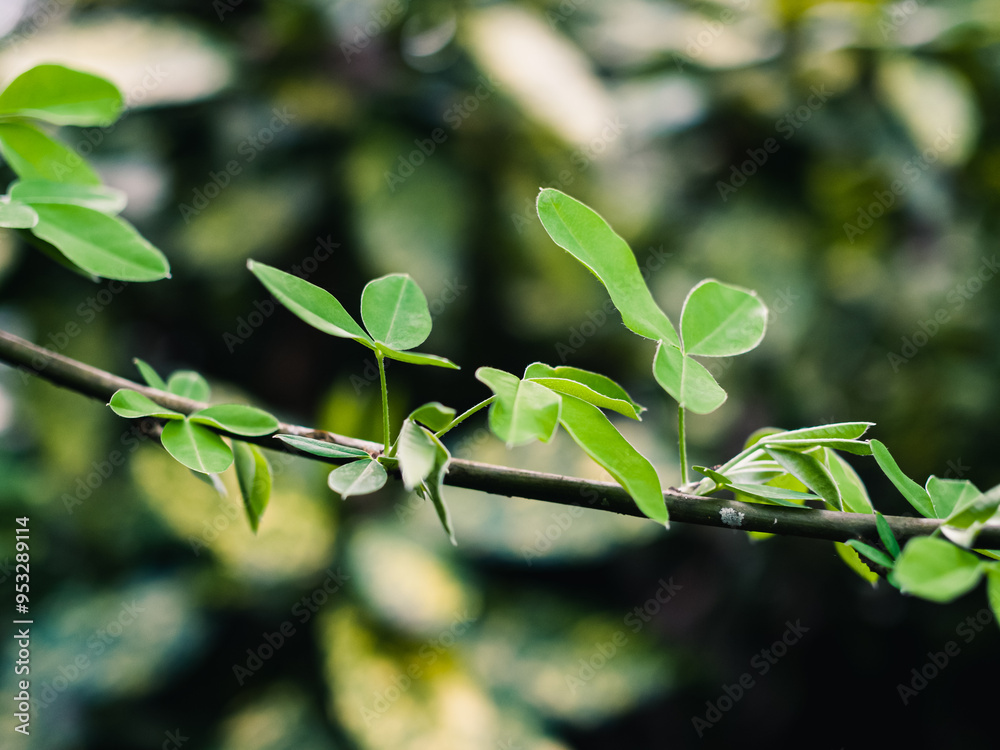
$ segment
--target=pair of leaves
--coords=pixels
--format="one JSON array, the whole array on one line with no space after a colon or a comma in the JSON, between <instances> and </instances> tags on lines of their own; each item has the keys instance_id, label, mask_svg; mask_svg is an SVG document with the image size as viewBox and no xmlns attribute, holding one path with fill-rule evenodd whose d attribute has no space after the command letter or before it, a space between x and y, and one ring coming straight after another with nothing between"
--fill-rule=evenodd
<instances>
[{"instance_id":1,"label":"pair of leaves","mask_svg":"<svg viewBox=\"0 0 1000 750\"><path fill-rule=\"evenodd\" d=\"M333 443L303 436L280 434L276 438L306 453L324 458L343 459L350 459L350 462L333 469L328 476L328 486L344 499L353 495L362 495L377 491L387 482L387 474L384 467L366 451L358 448Z\"/></svg>"},{"instance_id":2,"label":"pair of leaves","mask_svg":"<svg viewBox=\"0 0 1000 750\"><path fill-rule=\"evenodd\" d=\"M330 335L352 339L385 357L411 363L458 369L450 360L439 356L407 351L423 343L431 332L432 323L426 297L412 278L405 274L392 274L370 281L362 291L361 314L365 329L360 326L333 295L308 281L270 266L250 260L247 267L279 302L306 323Z\"/></svg>"},{"instance_id":3,"label":"pair of leaves","mask_svg":"<svg viewBox=\"0 0 1000 750\"><path fill-rule=\"evenodd\" d=\"M602 375L569 367L554 368L536 362L526 369L523 379L499 369L484 367L477 370L476 377L493 391L495 398L490 408L489 421L491 430L510 447L538 440L548 441L561 424L578 445L625 489L645 515L667 526L668 516L659 479L653 466L618 431L600 409L612 409L637 420L642 409L618 384Z\"/></svg>"},{"instance_id":4,"label":"pair of leaves","mask_svg":"<svg viewBox=\"0 0 1000 750\"><path fill-rule=\"evenodd\" d=\"M550 237L589 269L604 285L627 327L635 333L658 342L653 364L655 380L684 408L702 414L712 412L726 400L726 394L710 372L692 356L727 357L743 353L756 347L762 339L766 328L767 308L753 292L709 279L695 286L686 298L681 315L680 336L650 293L631 249L600 215L584 204L557 190L549 188L541 190L536 205L540 220Z\"/></svg>"},{"instance_id":5,"label":"pair of leaves","mask_svg":"<svg viewBox=\"0 0 1000 750\"><path fill-rule=\"evenodd\" d=\"M99 177L81 157L46 134L30 120L39 120L58 125L106 125L116 120L122 108L122 96L115 86L105 79L57 65L40 65L18 76L0 95L0 152L21 180L12 184L9 193L0 199L0 227L29 230L42 251L83 275L129 281L150 281L169 277L169 264L161 252L140 236L133 226L116 216L125 207L125 194L101 185Z\"/></svg>"},{"instance_id":6,"label":"pair of leaves","mask_svg":"<svg viewBox=\"0 0 1000 750\"><path fill-rule=\"evenodd\" d=\"M120 389L114 393L109 404L117 415L127 418L155 417L168 420L161 431L161 442L168 453L177 461L198 474L214 475L226 470L235 462L238 481L251 528L256 532L269 499L271 487L271 470L266 458L256 446L233 439L231 448L217 431L248 437L263 436L274 432L280 426L273 416L255 407L236 404L226 404L210 406L187 415L162 406L140 392L129 389ZM209 385L202 376L193 371L176 371L165 382L149 364L137 359L137 366L148 386L182 397L204 402L210 395Z\"/></svg>"}]
</instances>

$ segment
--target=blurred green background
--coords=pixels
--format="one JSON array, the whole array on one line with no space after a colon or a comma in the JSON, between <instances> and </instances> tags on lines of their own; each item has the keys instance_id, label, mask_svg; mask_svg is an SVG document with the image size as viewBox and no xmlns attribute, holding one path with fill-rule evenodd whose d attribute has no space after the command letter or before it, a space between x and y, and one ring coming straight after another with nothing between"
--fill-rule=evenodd
<instances>
[{"instance_id":1,"label":"blurred green background","mask_svg":"<svg viewBox=\"0 0 1000 750\"><path fill-rule=\"evenodd\" d=\"M1000 4L991 1L813 2L808 0L481 2L257 0L7 0L0 11L0 77L5 82L38 62L62 62L111 77L125 93L129 109L114 127L59 132L131 198L125 216L171 258L173 279L149 285L94 285L61 269L5 232L0 237L0 327L131 378L136 355L161 370L196 368L212 381L217 399L249 399L286 420L378 440L378 378L363 349L313 330L278 308L244 267L247 257L301 272L356 311L363 283L386 272L408 271L424 288L436 320L426 349L458 361L460 373L392 364L387 377L396 416L429 399L464 409L488 395L471 374L482 364L519 372L532 360L596 369L620 380L649 410L642 424L620 426L675 484L674 411L649 375L653 347L623 329L597 281L545 236L532 209L539 186L556 186L595 207L631 244L657 298L675 320L687 289L706 276L756 289L773 311L766 340L752 355L712 364L731 398L715 415L690 419L693 463L721 463L754 428L869 419L910 475L968 478L984 489L1000 482L996 461L1000 319L995 241L1000 180ZM869 745L874 730L915 746L983 742L995 700L984 671L1000 654L982 590L943 607L866 584L841 564L830 544L675 525L667 534L650 522L447 489L460 546L450 547L432 512L397 486L343 503L329 492L322 466L272 453L277 487L257 538L247 529L232 476L223 499L100 404L1 367L0 372L0 578L5 602L13 602L13 517L31 517L34 717L30 739L14 733L6 710L0 746L53 750L80 748L346 749L481 748L729 747L739 740L836 748ZM476 418L450 435L455 455L582 476L601 476L567 438L507 453ZM854 462L883 513L908 513L908 506L868 462ZM953 640L959 653L904 704L898 690ZM13 650L7 638L0 689L14 695Z\"/></svg>"}]
</instances>

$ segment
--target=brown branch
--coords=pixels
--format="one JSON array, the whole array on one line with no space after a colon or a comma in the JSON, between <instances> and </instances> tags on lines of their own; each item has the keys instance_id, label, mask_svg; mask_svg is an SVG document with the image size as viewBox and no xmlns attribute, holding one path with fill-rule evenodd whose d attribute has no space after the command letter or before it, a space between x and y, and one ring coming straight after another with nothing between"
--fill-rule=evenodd
<instances>
[{"instance_id":1,"label":"brown branch","mask_svg":"<svg viewBox=\"0 0 1000 750\"><path fill-rule=\"evenodd\" d=\"M686 494L670 488L663 494L672 521L837 541L861 538L878 543L877 529L872 515L748 503ZM453 458L445 478L446 484L503 496L519 497L561 504L609 511L641 518L645 517L622 487L615 483L586 480ZM186 414L204 408L206 404L145 386L77 361L0 330L0 359L25 372L74 391L107 402L116 390L126 388L137 390L163 406ZM281 423L277 433L305 436L362 449L376 456L383 450L379 444L306 427ZM887 520L899 541L934 532L942 524L939 520L887 515ZM300 452L283 442L268 436L259 438L238 438L271 449L330 463L340 462ZM1000 548L1000 526L990 525L980 532L976 545L986 548Z\"/></svg>"}]
</instances>

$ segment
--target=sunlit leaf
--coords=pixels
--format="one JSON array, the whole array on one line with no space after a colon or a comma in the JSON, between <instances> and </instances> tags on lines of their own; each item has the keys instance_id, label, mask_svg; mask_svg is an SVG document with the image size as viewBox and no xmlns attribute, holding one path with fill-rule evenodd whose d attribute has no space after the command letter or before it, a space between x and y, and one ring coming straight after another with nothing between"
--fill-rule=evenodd
<instances>
[{"instance_id":1,"label":"sunlit leaf","mask_svg":"<svg viewBox=\"0 0 1000 750\"><path fill-rule=\"evenodd\" d=\"M178 461L192 470L204 473L219 473L226 470L233 462L233 451L218 434L201 425L193 423L186 419L169 421L164 425L161 436L161 441L165 449Z\"/></svg>"},{"instance_id":2,"label":"sunlit leaf","mask_svg":"<svg viewBox=\"0 0 1000 750\"><path fill-rule=\"evenodd\" d=\"M167 382L167 390L172 394L197 401L208 401L210 394L210 387L206 380L197 372L189 370L182 370L172 373Z\"/></svg>"},{"instance_id":3,"label":"sunlit leaf","mask_svg":"<svg viewBox=\"0 0 1000 750\"><path fill-rule=\"evenodd\" d=\"M28 204L67 204L81 206L112 215L117 214L123 210L128 202L125 192L102 185L91 185L75 183L58 182L49 180L19 180L10 185L10 194L13 199Z\"/></svg>"},{"instance_id":4,"label":"sunlit leaf","mask_svg":"<svg viewBox=\"0 0 1000 750\"><path fill-rule=\"evenodd\" d=\"M627 441L598 408L572 396L564 395L559 420L563 427L589 456L607 471L631 496L640 510L648 517L669 526L668 513L658 476L650 462Z\"/></svg>"},{"instance_id":5,"label":"sunlit leaf","mask_svg":"<svg viewBox=\"0 0 1000 750\"><path fill-rule=\"evenodd\" d=\"M406 351L399 351L389 348L382 344L375 344L375 348L384 354L386 358L392 359L413 364L436 366L451 369L460 369L459 366L448 359L440 356Z\"/></svg>"},{"instance_id":6,"label":"sunlit leaf","mask_svg":"<svg viewBox=\"0 0 1000 750\"><path fill-rule=\"evenodd\" d=\"M782 448L776 444L767 446L768 453L791 474L817 495L821 497L838 509L843 510L843 501L838 487L828 468L812 455Z\"/></svg>"},{"instance_id":7,"label":"sunlit leaf","mask_svg":"<svg viewBox=\"0 0 1000 750\"><path fill-rule=\"evenodd\" d=\"M159 375L153 367L144 361L138 358L134 358L133 361L147 385L158 390L167 391L167 384Z\"/></svg>"},{"instance_id":8,"label":"sunlit leaf","mask_svg":"<svg viewBox=\"0 0 1000 750\"><path fill-rule=\"evenodd\" d=\"M434 466L436 447L431 434L425 429L408 418L403 424L398 439L398 445L396 453L404 486L410 490L422 483L429 475Z\"/></svg>"},{"instance_id":9,"label":"sunlit leaf","mask_svg":"<svg viewBox=\"0 0 1000 750\"><path fill-rule=\"evenodd\" d=\"M374 343L370 337L346 311L339 301L327 291L303 279L259 262L248 260L247 267L275 297L284 306L306 323L328 334L338 337L353 339L374 350Z\"/></svg>"},{"instance_id":10,"label":"sunlit leaf","mask_svg":"<svg viewBox=\"0 0 1000 750\"><path fill-rule=\"evenodd\" d=\"M979 491L971 482L956 480L940 480L936 477L931 477L936 481L932 484L929 480L927 488L936 509L943 508L947 503L940 502L943 485L949 487L953 496L957 495L952 510L947 516L941 530L944 535L953 542L967 548L972 546L977 535L984 525L996 515L1000 499L1000 488L995 488L984 494Z\"/></svg>"},{"instance_id":11,"label":"sunlit leaf","mask_svg":"<svg viewBox=\"0 0 1000 750\"><path fill-rule=\"evenodd\" d=\"M1000 568L995 563L988 568L987 583L987 597L994 616L994 621L1000 624Z\"/></svg>"},{"instance_id":12,"label":"sunlit leaf","mask_svg":"<svg viewBox=\"0 0 1000 750\"><path fill-rule=\"evenodd\" d=\"M262 451L257 446L239 441L233 441L233 452L238 482L246 514L252 530L256 533L262 516L269 501L272 484L272 475L270 466Z\"/></svg>"},{"instance_id":13,"label":"sunlit leaf","mask_svg":"<svg viewBox=\"0 0 1000 750\"><path fill-rule=\"evenodd\" d=\"M58 125L108 125L116 120L123 106L123 96L112 83L103 78L55 64L44 64L33 67L16 78L0 93L0 116L13 116L37 118Z\"/></svg>"},{"instance_id":14,"label":"sunlit leaf","mask_svg":"<svg viewBox=\"0 0 1000 750\"><path fill-rule=\"evenodd\" d=\"M657 347L653 365L653 373L656 380L682 407L698 414L707 414L715 410L725 402L727 395L704 366L692 358L685 355L675 346L661 342Z\"/></svg>"},{"instance_id":15,"label":"sunlit leaf","mask_svg":"<svg viewBox=\"0 0 1000 750\"><path fill-rule=\"evenodd\" d=\"M233 434L245 436L261 436L270 434L276 431L279 425L278 420L268 413L255 407L237 404L224 404L209 407L190 414L189 419L194 422L209 425Z\"/></svg>"},{"instance_id":16,"label":"sunlit leaf","mask_svg":"<svg viewBox=\"0 0 1000 750\"><path fill-rule=\"evenodd\" d=\"M40 220L30 231L38 237L52 244L73 263L88 272L104 278L128 281L152 281L169 277L169 263L163 254L146 240L129 224L123 220L83 206L49 203L32 204Z\"/></svg>"},{"instance_id":17,"label":"sunlit leaf","mask_svg":"<svg viewBox=\"0 0 1000 750\"><path fill-rule=\"evenodd\" d=\"M684 352L689 355L722 357L736 355L750 350L757 346L764 337L767 318L767 308L753 292L709 279L701 282L692 289L685 301L681 316L681 336Z\"/></svg>"},{"instance_id":18,"label":"sunlit leaf","mask_svg":"<svg viewBox=\"0 0 1000 750\"><path fill-rule=\"evenodd\" d=\"M155 417L160 418L180 419L184 417L182 413L163 407L139 392L129 389L120 389L113 394L109 404L112 410L119 416L127 418Z\"/></svg>"},{"instance_id":19,"label":"sunlit leaf","mask_svg":"<svg viewBox=\"0 0 1000 750\"><path fill-rule=\"evenodd\" d=\"M858 540L852 539L846 542L847 545L853 548L868 559L881 566L891 570L894 565L893 559L888 555L882 551L872 546Z\"/></svg>"},{"instance_id":20,"label":"sunlit leaf","mask_svg":"<svg viewBox=\"0 0 1000 750\"><path fill-rule=\"evenodd\" d=\"M539 193L536 206L540 220L550 237L582 263L602 282L620 313L627 328L644 337L676 345L680 343L673 325L654 300L642 276L634 255L625 241L613 231L606 221L589 207L556 189L546 188Z\"/></svg>"},{"instance_id":21,"label":"sunlit leaf","mask_svg":"<svg viewBox=\"0 0 1000 750\"><path fill-rule=\"evenodd\" d=\"M934 517L943 519L953 515L957 509L969 506L984 494L968 480L944 479L933 475L928 478L925 487L934 511Z\"/></svg>"},{"instance_id":22,"label":"sunlit leaf","mask_svg":"<svg viewBox=\"0 0 1000 750\"><path fill-rule=\"evenodd\" d=\"M60 182L99 185L100 179L94 170L76 153L33 126L25 123L0 122L0 152L16 174L24 180L47 180Z\"/></svg>"},{"instance_id":23,"label":"sunlit leaf","mask_svg":"<svg viewBox=\"0 0 1000 750\"><path fill-rule=\"evenodd\" d=\"M425 295L413 279L406 274L392 274L370 281L364 288L361 299L361 318L372 339L396 351L409 350L425 341L432 329L432 322Z\"/></svg>"},{"instance_id":24,"label":"sunlit leaf","mask_svg":"<svg viewBox=\"0 0 1000 750\"><path fill-rule=\"evenodd\" d=\"M4 202L0 201L0 228L30 228L36 225L38 221L37 213L29 206L16 202Z\"/></svg>"},{"instance_id":25,"label":"sunlit leaf","mask_svg":"<svg viewBox=\"0 0 1000 750\"><path fill-rule=\"evenodd\" d=\"M526 368L524 378L537 382L557 392L572 395L601 408L612 410L634 419L641 419L640 414L644 408L632 400L626 391L611 379L603 375L573 367L551 367L545 364L536 362Z\"/></svg>"},{"instance_id":26,"label":"sunlit leaf","mask_svg":"<svg viewBox=\"0 0 1000 750\"><path fill-rule=\"evenodd\" d=\"M820 446L825 448L847 452L856 455L867 456L872 454L869 441L843 439L839 438L816 438L786 439L766 437L760 441L761 447L765 445L779 445L790 450L808 450Z\"/></svg>"},{"instance_id":27,"label":"sunlit leaf","mask_svg":"<svg viewBox=\"0 0 1000 750\"><path fill-rule=\"evenodd\" d=\"M896 579L904 591L937 602L948 602L974 588L981 578L986 563L974 554L943 540L932 537L916 537L907 543L895 565Z\"/></svg>"},{"instance_id":28,"label":"sunlit leaf","mask_svg":"<svg viewBox=\"0 0 1000 750\"><path fill-rule=\"evenodd\" d=\"M834 546L837 553L849 568L865 581L874 586L878 581L880 577L867 566L858 554L856 550L844 544L838 542L834 542Z\"/></svg>"},{"instance_id":29,"label":"sunlit leaf","mask_svg":"<svg viewBox=\"0 0 1000 750\"><path fill-rule=\"evenodd\" d=\"M498 396L489 409L489 422L491 430L510 447L539 440L546 442L552 437L558 423L561 400L560 396L547 388L531 381L522 380L507 372L489 367L481 367L476 372L476 378L488 386Z\"/></svg>"},{"instance_id":30,"label":"sunlit leaf","mask_svg":"<svg viewBox=\"0 0 1000 750\"><path fill-rule=\"evenodd\" d=\"M328 477L328 484L331 489L341 495L342 499L355 495L360 495L372 493L384 486L387 480L387 474L384 467L376 460L369 458L365 458L341 466L331 471Z\"/></svg>"},{"instance_id":31,"label":"sunlit leaf","mask_svg":"<svg viewBox=\"0 0 1000 750\"><path fill-rule=\"evenodd\" d=\"M879 466L889 479L918 512L924 516L931 518L935 517L933 505L927 491L903 473L885 446L879 440L871 440L871 446L873 454Z\"/></svg>"},{"instance_id":32,"label":"sunlit leaf","mask_svg":"<svg viewBox=\"0 0 1000 750\"><path fill-rule=\"evenodd\" d=\"M349 446L345 446L302 436L283 434L273 436L303 452L323 457L336 458L366 458L370 457L369 453L361 449Z\"/></svg>"},{"instance_id":33,"label":"sunlit leaf","mask_svg":"<svg viewBox=\"0 0 1000 750\"><path fill-rule=\"evenodd\" d=\"M729 483L726 487L734 492L788 507L803 508L802 503L807 500L819 500L820 498L813 494L767 485L761 485L742 483Z\"/></svg>"},{"instance_id":34,"label":"sunlit leaf","mask_svg":"<svg viewBox=\"0 0 1000 750\"><path fill-rule=\"evenodd\" d=\"M866 487L851 465L834 451L826 448L825 453L825 463L839 490L845 511L857 513L871 513L873 509Z\"/></svg>"},{"instance_id":35,"label":"sunlit leaf","mask_svg":"<svg viewBox=\"0 0 1000 750\"><path fill-rule=\"evenodd\" d=\"M449 425L456 415L455 410L440 403L435 401L424 404L411 412L408 418L424 425L433 431L438 431Z\"/></svg>"}]
</instances>

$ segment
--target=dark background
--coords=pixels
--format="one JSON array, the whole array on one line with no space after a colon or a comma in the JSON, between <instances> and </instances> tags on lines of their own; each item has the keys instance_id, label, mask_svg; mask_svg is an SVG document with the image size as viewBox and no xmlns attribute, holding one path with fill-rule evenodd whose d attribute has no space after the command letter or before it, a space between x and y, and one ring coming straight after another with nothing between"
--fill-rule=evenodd
<instances>
[{"instance_id":1,"label":"dark background","mask_svg":"<svg viewBox=\"0 0 1000 750\"><path fill-rule=\"evenodd\" d=\"M621 381L648 410L642 423L620 428L676 484L675 410L650 377L651 347L604 313L605 290L544 234L531 208L539 186L557 186L593 206L629 241L657 299L676 321L686 290L706 276L755 289L773 310L767 338L756 352L712 365L731 398L716 414L690 419L692 463L721 463L757 428L867 419L910 475L968 478L983 490L996 484L998 322L994 236L1000 187L998 9L992 2L522 2L106 2L5 5L0 74L5 82L37 62L62 61L115 79L130 106L112 129L65 129L58 133L131 197L126 216L171 259L173 279L114 292L68 273L6 233L0 237L0 321L5 329L131 378L136 355L161 370L197 369L212 381L216 400L248 399L287 420L379 440L378 379L363 347L319 333L278 308L244 266L247 257L306 273L355 312L366 280L404 270L420 282L435 314L435 331L422 349L455 359L461 372L392 364L387 375L395 420L428 399L463 410L488 395L472 374L482 364L519 372L532 360L596 369ZM1 589L13 600L13 517L31 517L34 717L30 739L14 734L8 710L0 746L34 748L479 748L730 747L739 742L863 748L889 737L913 747L986 741L996 695L987 677L1000 651L982 589L942 607L864 583L827 543L783 538L755 542L738 532L653 523L447 489L460 546L450 547L432 512L396 486L342 503L326 487L323 467L273 454L277 488L256 538L246 526L232 476L222 499L100 404L0 367ZM598 478L601 473L567 440L505 452L476 417L450 435L455 455ZM911 512L870 461L853 461L883 513ZM949 663L904 703L898 690L953 640ZM0 682L13 695L13 668L5 665ZM321 243L337 243L330 258L316 263Z\"/></svg>"}]
</instances>

